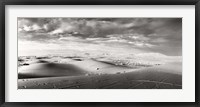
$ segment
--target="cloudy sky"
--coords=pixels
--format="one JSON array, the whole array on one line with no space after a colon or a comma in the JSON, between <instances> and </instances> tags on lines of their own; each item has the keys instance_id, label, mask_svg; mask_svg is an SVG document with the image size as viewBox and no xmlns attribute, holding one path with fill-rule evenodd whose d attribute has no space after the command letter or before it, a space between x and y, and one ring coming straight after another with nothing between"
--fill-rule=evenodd
<instances>
[{"instance_id":1,"label":"cloudy sky","mask_svg":"<svg viewBox=\"0 0 200 107\"><path fill-rule=\"evenodd\" d=\"M19 55L26 55L27 53L31 53L46 52L50 54L56 51L58 52L60 51L64 52L70 50L79 51L114 52L123 52L132 54L135 53L159 53L170 56L182 56L182 18L18 18L18 43Z\"/></svg>"}]
</instances>

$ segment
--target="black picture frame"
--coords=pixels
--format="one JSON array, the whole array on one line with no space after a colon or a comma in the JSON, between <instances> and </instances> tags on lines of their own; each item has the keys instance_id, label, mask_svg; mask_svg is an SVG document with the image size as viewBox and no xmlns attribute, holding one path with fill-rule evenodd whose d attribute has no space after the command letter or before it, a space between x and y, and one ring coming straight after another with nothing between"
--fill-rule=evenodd
<instances>
[{"instance_id":1,"label":"black picture frame","mask_svg":"<svg viewBox=\"0 0 200 107\"><path fill-rule=\"evenodd\" d=\"M200 32L200 0L1 0L0 3L0 34L1 32L0 39L0 62L1 60L0 69L0 105L3 107L25 107L29 106L31 107L35 106L42 107L66 107L64 106L71 107L76 107L80 106L89 107L107 107L111 106L116 107L148 107L146 106L155 107L166 107L170 106L177 107L196 107L200 106L199 102L200 100L199 98L200 94L199 95L200 88L199 90L200 82L199 84L200 79L199 66L198 64L199 60L199 48L200 44L199 40ZM7 5L195 5L195 60L195 102L125 102L127 103L121 102L69 102L5 102L5 6Z\"/></svg>"}]
</instances>

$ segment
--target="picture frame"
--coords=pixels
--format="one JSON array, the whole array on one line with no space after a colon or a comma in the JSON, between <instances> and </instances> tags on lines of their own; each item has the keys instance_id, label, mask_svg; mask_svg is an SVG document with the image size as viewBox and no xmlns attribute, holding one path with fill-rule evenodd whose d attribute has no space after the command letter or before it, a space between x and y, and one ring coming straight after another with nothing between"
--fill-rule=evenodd
<instances>
[{"instance_id":1,"label":"picture frame","mask_svg":"<svg viewBox=\"0 0 200 107\"><path fill-rule=\"evenodd\" d=\"M200 32L199 34L200 28L200 1L198 0L145 0L122 0L124 1L116 0L64 0L42 0L38 1L30 0L29 1L25 0L3 0L5 1L1 1L0 8L1 8L0 27L1 36L0 37L1 42L0 40L1 49L0 47L1 57L0 56L1 63L0 67L1 69L0 76L1 80L0 85L0 99L1 103L0 103L2 107L25 107L30 106L53 107L62 107L66 106L73 107L77 107L81 106L90 107L96 106L97 107L111 107L109 106L118 107L131 107L129 106L138 107L149 107L147 106L154 107L166 107L170 106L179 107L196 107L200 105L199 102L199 95L200 97L199 90L199 86L200 76L198 62L199 64L199 44L200 46L199 40ZM195 102L5 102L5 91L6 93L5 86L5 78L6 80L5 74L6 70L5 65L6 67L6 63L5 56L6 58L5 49L6 51L5 43L6 45L5 37L6 39L5 28L6 24L5 21L5 17L6 13L5 8L6 5L57 5L195 5Z\"/></svg>"}]
</instances>

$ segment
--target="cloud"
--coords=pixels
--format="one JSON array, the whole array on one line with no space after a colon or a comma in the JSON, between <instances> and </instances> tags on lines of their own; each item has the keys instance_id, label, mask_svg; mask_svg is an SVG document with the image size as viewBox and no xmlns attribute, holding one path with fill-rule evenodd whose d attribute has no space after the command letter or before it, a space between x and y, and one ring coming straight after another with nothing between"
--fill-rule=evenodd
<instances>
[{"instance_id":1,"label":"cloud","mask_svg":"<svg viewBox=\"0 0 200 107\"><path fill-rule=\"evenodd\" d=\"M50 42L52 42L49 40L56 40L60 38L59 35L50 35L46 33L36 33L32 32L26 33L28 32L24 33L26 32L22 32L17 34L21 36L18 36L18 39L25 41L28 41L26 40L30 41L45 42L45 43Z\"/></svg>"},{"instance_id":2,"label":"cloud","mask_svg":"<svg viewBox=\"0 0 200 107\"><path fill-rule=\"evenodd\" d=\"M143 50L148 50L155 51L163 53L167 53L169 55L181 55L182 47L182 18L18 18L18 36L20 40L29 41L41 42L45 42L45 43L54 41L58 43L62 42L71 42L69 41L75 42L93 44L102 44L111 46L112 45L121 45L129 47L137 48ZM175 52L169 52L173 50Z\"/></svg>"}]
</instances>

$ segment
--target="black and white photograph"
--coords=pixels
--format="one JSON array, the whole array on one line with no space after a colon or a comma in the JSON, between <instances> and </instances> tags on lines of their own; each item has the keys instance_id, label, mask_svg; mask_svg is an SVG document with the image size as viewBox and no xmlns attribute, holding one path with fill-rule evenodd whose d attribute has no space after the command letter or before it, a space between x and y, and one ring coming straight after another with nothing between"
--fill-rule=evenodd
<instances>
[{"instance_id":1,"label":"black and white photograph","mask_svg":"<svg viewBox=\"0 0 200 107\"><path fill-rule=\"evenodd\" d=\"M114 17L48 17L17 17L17 39L18 54L16 59L18 63L18 69L16 72L18 76L17 85L18 83L18 89L182 89L182 18L151 18L124 17L122 18Z\"/></svg>"}]
</instances>

